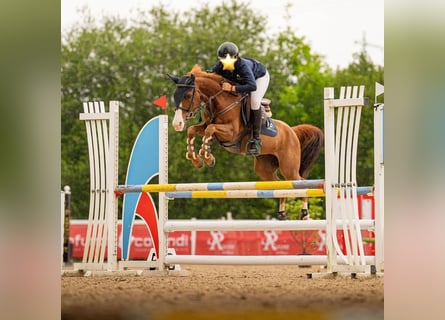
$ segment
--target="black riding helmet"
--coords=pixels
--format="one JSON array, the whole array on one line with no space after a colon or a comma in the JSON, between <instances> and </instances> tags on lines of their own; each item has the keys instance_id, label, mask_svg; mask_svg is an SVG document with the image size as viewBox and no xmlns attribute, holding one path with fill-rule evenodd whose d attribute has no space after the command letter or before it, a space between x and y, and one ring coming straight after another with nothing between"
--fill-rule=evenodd
<instances>
[{"instance_id":1,"label":"black riding helmet","mask_svg":"<svg viewBox=\"0 0 445 320\"><path fill-rule=\"evenodd\" d=\"M234 43L230 42L224 42L224 43L220 45L217 51L217 54L220 59L226 58L227 54L229 54L231 58L234 58L238 56L239 52L238 48Z\"/></svg>"}]
</instances>

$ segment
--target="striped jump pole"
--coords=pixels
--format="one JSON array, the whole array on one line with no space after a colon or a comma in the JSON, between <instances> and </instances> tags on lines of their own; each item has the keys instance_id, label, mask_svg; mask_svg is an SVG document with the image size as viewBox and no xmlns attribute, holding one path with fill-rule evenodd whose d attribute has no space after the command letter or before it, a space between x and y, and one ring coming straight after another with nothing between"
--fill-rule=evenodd
<instances>
[{"instance_id":1,"label":"striped jump pole","mask_svg":"<svg viewBox=\"0 0 445 320\"><path fill-rule=\"evenodd\" d=\"M320 179L316 180L294 180L278 181L230 182L197 183L160 184L136 185L119 185L116 189L116 194L120 195L121 194L133 192L162 192L185 191L204 191L227 190L263 190L286 189L302 189L313 188L320 189L324 187L324 180Z\"/></svg>"},{"instance_id":2,"label":"striped jump pole","mask_svg":"<svg viewBox=\"0 0 445 320\"><path fill-rule=\"evenodd\" d=\"M325 193L323 189L282 189L280 190L223 190L201 191L188 191L170 192L166 192L165 196L172 199L181 198L236 198L240 199L245 198L267 198L304 197L325 197ZM357 187L357 195L363 195L372 193L373 189L372 187ZM339 196L341 193L341 189L337 190Z\"/></svg>"}]
</instances>

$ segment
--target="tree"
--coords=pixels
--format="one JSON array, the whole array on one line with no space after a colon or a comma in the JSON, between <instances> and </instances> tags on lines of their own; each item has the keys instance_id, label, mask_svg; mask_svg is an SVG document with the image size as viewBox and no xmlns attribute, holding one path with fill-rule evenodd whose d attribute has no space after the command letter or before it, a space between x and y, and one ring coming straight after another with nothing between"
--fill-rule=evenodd
<instances>
[{"instance_id":1,"label":"tree","mask_svg":"<svg viewBox=\"0 0 445 320\"><path fill-rule=\"evenodd\" d=\"M126 166L133 143L139 130L147 120L160 113L161 109L152 106L151 102L153 98L165 94L171 96L175 85L166 78L166 73L186 74L196 62L209 67L215 62L215 49L226 35L224 31L233 28L233 41L244 42L246 48L256 48L265 40L257 35L265 32L260 21L263 17L259 17L245 5L232 1L229 7L221 6L212 11L205 5L199 10L188 13L180 18L176 12L168 12L161 7L155 7L148 12L141 11L134 22L106 16L98 27L95 19L86 13L85 24L76 26L66 34L62 46L62 185L69 184L75 197L72 205L73 217L85 217L88 211L88 157L84 125L77 119L82 110L81 102L92 100L119 100L124 104L120 114L119 181L124 181ZM177 133L170 130L169 137L171 147L169 151L170 179L175 182L194 181L214 181L232 178L221 165L211 169L191 170L190 164L184 157L185 150L184 133ZM222 150L216 149L216 155L220 163L230 163L239 170L234 180L253 180L252 159L241 157L233 157ZM188 211L201 212L200 207L188 204ZM245 12L245 18L240 19L236 13L239 9ZM178 202L172 203L172 207L179 206ZM243 32L246 27L250 32ZM222 208L223 214L227 210Z\"/></svg>"}]
</instances>

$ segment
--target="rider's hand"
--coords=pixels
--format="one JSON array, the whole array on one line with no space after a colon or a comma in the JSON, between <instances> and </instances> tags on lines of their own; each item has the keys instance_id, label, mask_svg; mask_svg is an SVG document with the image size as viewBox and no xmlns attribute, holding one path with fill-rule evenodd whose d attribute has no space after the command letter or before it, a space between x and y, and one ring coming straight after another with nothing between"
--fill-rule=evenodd
<instances>
[{"instance_id":1,"label":"rider's hand","mask_svg":"<svg viewBox=\"0 0 445 320\"><path fill-rule=\"evenodd\" d=\"M235 92L236 90L235 86L233 86L229 83L228 82L224 82L222 85L222 90L230 92Z\"/></svg>"}]
</instances>

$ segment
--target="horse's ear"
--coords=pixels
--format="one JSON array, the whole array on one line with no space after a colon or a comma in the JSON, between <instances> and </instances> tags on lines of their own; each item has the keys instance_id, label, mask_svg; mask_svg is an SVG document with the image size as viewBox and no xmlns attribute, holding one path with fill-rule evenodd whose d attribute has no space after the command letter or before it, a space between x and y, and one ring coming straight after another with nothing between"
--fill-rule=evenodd
<instances>
[{"instance_id":1,"label":"horse's ear","mask_svg":"<svg viewBox=\"0 0 445 320\"><path fill-rule=\"evenodd\" d=\"M177 84L178 84L179 80L179 77L169 74L166 75L171 79L171 80Z\"/></svg>"},{"instance_id":2,"label":"horse's ear","mask_svg":"<svg viewBox=\"0 0 445 320\"><path fill-rule=\"evenodd\" d=\"M189 85L194 85L195 83L195 75L192 73L185 81L186 84Z\"/></svg>"}]
</instances>

